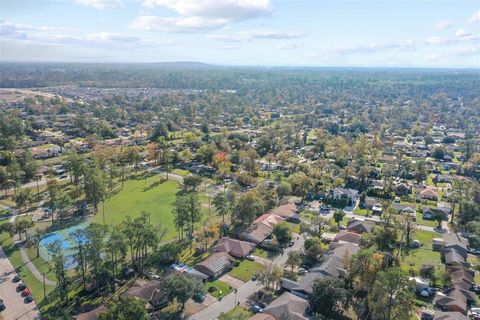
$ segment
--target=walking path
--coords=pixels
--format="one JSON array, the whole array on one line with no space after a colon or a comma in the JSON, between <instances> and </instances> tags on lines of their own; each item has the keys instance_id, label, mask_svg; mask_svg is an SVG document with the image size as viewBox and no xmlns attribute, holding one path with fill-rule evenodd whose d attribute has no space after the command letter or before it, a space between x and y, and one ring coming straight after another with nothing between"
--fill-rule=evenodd
<instances>
[{"instance_id":1,"label":"walking path","mask_svg":"<svg viewBox=\"0 0 480 320\"><path fill-rule=\"evenodd\" d=\"M20 248L20 252L22 260L27 268L28 268L37 280L42 283L44 279L42 274L32 262L28 256L28 255L24 246L22 245ZM49 286L56 286L56 282L50 280L46 278L45 279L45 284Z\"/></svg>"}]
</instances>

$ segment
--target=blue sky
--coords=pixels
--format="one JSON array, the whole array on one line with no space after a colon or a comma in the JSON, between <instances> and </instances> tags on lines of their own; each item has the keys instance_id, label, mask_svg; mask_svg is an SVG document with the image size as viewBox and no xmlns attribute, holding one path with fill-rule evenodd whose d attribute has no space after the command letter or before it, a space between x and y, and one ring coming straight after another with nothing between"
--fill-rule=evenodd
<instances>
[{"instance_id":1,"label":"blue sky","mask_svg":"<svg viewBox=\"0 0 480 320\"><path fill-rule=\"evenodd\" d=\"M45 62L139 62L196 61L214 64L235 65L306 66L413 67L480 67L480 4L475 0L245 0L0 0L0 61Z\"/></svg>"}]
</instances>

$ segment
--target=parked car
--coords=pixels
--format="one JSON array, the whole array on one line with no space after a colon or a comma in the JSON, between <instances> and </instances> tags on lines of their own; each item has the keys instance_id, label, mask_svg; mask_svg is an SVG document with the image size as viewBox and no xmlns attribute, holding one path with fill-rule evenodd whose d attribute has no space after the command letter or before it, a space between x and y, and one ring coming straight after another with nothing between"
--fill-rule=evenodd
<instances>
[{"instance_id":1,"label":"parked car","mask_svg":"<svg viewBox=\"0 0 480 320\"><path fill-rule=\"evenodd\" d=\"M27 287L24 283L20 283L17 287L18 292L20 292L26 289Z\"/></svg>"},{"instance_id":2,"label":"parked car","mask_svg":"<svg viewBox=\"0 0 480 320\"><path fill-rule=\"evenodd\" d=\"M468 253L474 255L480 255L480 250L474 249L475 248L470 248L469 250L468 248Z\"/></svg>"},{"instance_id":3,"label":"parked car","mask_svg":"<svg viewBox=\"0 0 480 320\"><path fill-rule=\"evenodd\" d=\"M12 282L14 282L15 283L20 281L21 279L19 275L18 274L16 275L12 278Z\"/></svg>"},{"instance_id":4,"label":"parked car","mask_svg":"<svg viewBox=\"0 0 480 320\"><path fill-rule=\"evenodd\" d=\"M254 257L252 255L248 255L244 258L250 261L254 261Z\"/></svg>"},{"instance_id":5,"label":"parked car","mask_svg":"<svg viewBox=\"0 0 480 320\"><path fill-rule=\"evenodd\" d=\"M206 298L205 294L201 293L195 293L193 297L193 300L198 303L202 303L205 299Z\"/></svg>"},{"instance_id":6,"label":"parked car","mask_svg":"<svg viewBox=\"0 0 480 320\"><path fill-rule=\"evenodd\" d=\"M153 279L157 280L160 279L160 276L153 273L154 272L148 271L150 272L146 272L146 277L150 280L155 280Z\"/></svg>"},{"instance_id":7,"label":"parked car","mask_svg":"<svg viewBox=\"0 0 480 320\"><path fill-rule=\"evenodd\" d=\"M475 285L473 286L472 286L470 290L477 294L480 294L480 286L476 285Z\"/></svg>"},{"instance_id":8,"label":"parked car","mask_svg":"<svg viewBox=\"0 0 480 320\"><path fill-rule=\"evenodd\" d=\"M258 305L254 305L249 309L254 313L262 313L263 311L263 309Z\"/></svg>"},{"instance_id":9,"label":"parked car","mask_svg":"<svg viewBox=\"0 0 480 320\"><path fill-rule=\"evenodd\" d=\"M292 239L290 242L289 240L288 246L291 247L294 245L294 241Z\"/></svg>"},{"instance_id":10,"label":"parked car","mask_svg":"<svg viewBox=\"0 0 480 320\"><path fill-rule=\"evenodd\" d=\"M421 316L421 320L432 320L434 319L434 315L429 313L423 312L422 312Z\"/></svg>"},{"instance_id":11,"label":"parked car","mask_svg":"<svg viewBox=\"0 0 480 320\"><path fill-rule=\"evenodd\" d=\"M303 269L302 267L298 269L299 274L302 275L306 275L304 274L308 273L308 270L304 268Z\"/></svg>"},{"instance_id":12,"label":"parked car","mask_svg":"<svg viewBox=\"0 0 480 320\"><path fill-rule=\"evenodd\" d=\"M6 309L6 307L2 299L0 299L0 311L2 311Z\"/></svg>"},{"instance_id":13,"label":"parked car","mask_svg":"<svg viewBox=\"0 0 480 320\"><path fill-rule=\"evenodd\" d=\"M27 288L22 291L22 295L25 297L30 295L31 293L29 289Z\"/></svg>"},{"instance_id":14,"label":"parked car","mask_svg":"<svg viewBox=\"0 0 480 320\"><path fill-rule=\"evenodd\" d=\"M412 243L412 247L415 248L420 248L421 246L421 244L419 240L413 240Z\"/></svg>"},{"instance_id":15,"label":"parked car","mask_svg":"<svg viewBox=\"0 0 480 320\"><path fill-rule=\"evenodd\" d=\"M24 302L26 303L30 303L34 300L33 299L31 295L30 295L26 297L25 296Z\"/></svg>"}]
</instances>

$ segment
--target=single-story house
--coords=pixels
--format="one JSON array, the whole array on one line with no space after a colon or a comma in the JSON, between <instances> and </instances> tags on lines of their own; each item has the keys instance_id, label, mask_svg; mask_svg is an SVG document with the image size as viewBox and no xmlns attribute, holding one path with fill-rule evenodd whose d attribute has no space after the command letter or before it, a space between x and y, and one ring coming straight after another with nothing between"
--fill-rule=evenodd
<instances>
[{"instance_id":1,"label":"single-story house","mask_svg":"<svg viewBox=\"0 0 480 320\"><path fill-rule=\"evenodd\" d=\"M468 249L469 243L468 239L464 238L460 234L456 233L447 233L443 234L442 238L444 242L444 248L449 249L449 248L453 248L462 255L466 260Z\"/></svg>"},{"instance_id":2,"label":"single-story house","mask_svg":"<svg viewBox=\"0 0 480 320\"><path fill-rule=\"evenodd\" d=\"M428 220L434 220L437 215L441 215L443 218L443 220L446 220L448 217L448 212L439 208L422 207L422 215L423 219Z\"/></svg>"},{"instance_id":3,"label":"single-story house","mask_svg":"<svg viewBox=\"0 0 480 320\"><path fill-rule=\"evenodd\" d=\"M346 242L350 243L359 244L361 239L361 235L357 233L346 231L348 230L341 230L335 237L333 241L336 242Z\"/></svg>"},{"instance_id":4,"label":"single-story house","mask_svg":"<svg viewBox=\"0 0 480 320\"><path fill-rule=\"evenodd\" d=\"M213 252L210 256L203 260L197 263L194 267L199 271L209 276L209 277L216 278L231 269L235 264L235 259L227 253L223 252Z\"/></svg>"},{"instance_id":5,"label":"single-story house","mask_svg":"<svg viewBox=\"0 0 480 320\"><path fill-rule=\"evenodd\" d=\"M365 233L370 233L374 227L375 223L368 221L367 221L355 219L349 221L347 225L347 229L348 231L360 234Z\"/></svg>"},{"instance_id":6,"label":"single-story house","mask_svg":"<svg viewBox=\"0 0 480 320\"><path fill-rule=\"evenodd\" d=\"M469 320L469 318L465 315L459 312L445 312L436 310L434 316L434 320Z\"/></svg>"},{"instance_id":7,"label":"single-story house","mask_svg":"<svg viewBox=\"0 0 480 320\"><path fill-rule=\"evenodd\" d=\"M433 179L434 182L439 183L451 183L451 176L449 175L441 174L437 174Z\"/></svg>"},{"instance_id":8,"label":"single-story house","mask_svg":"<svg viewBox=\"0 0 480 320\"><path fill-rule=\"evenodd\" d=\"M434 201L438 201L439 198L438 193L438 192L432 188L425 188L419 192L418 197L421 199L425 199Z\"/></svg>"},{"instance_id":9,"label":"single-story house","mask_svg":"<svg viewBox=\"0 0 480 320\"><path fill-rule=\"evenodd\" d=\"M239 235L240 238L244 240L252 242L256 244L263 242L273 231L273 227L269 224L265 223L257 223L259 224L254 224L246 230Z\"/></svg>"},{"instance_id":10,"label":"single-story house","mask_svg":"<svg viewBox=\"0 0 480 320\"><path fill-rule=\"evenodd\" d=\"M278 215L270 213L266 213L262 215L255 220L254 220L252 224L254 225L262 223L266 224L273 228L276 224L278 224L282 222L284 222L285 219L282 217Z\"/></svg>"},{"instance_id":11,"label":"single-story house","mask_svg":"<svg viewBox=\"0 0 480 320\"><path fill-rule=\"evenodd\" d=\"M475 293L467 290L459 289L455 288L446 294L446 295L438 291L434 300L434 305L445 311L461 312L465 315L469 307L475 301L476 297Z\"/></svg>"},{"instance_id":12,"label":"single-story house","mask_svg":"<svg viewBox=\"0 0 480 320\"><path fill-rule=\"evenodd\" d=\"M405 183L397 183L394 187L395 194L398 196L405 196L411 194L411 187Z\"/></svg>"},{"instance_id":13,"label":"single-story house","mask_svg":"<svg viewBox=\"0 0 480 320\"><path fill-rule=\"evenodd\" d=\"M293 203L289 203L287 204L281 205L272 209L268 213L276 215L284 218L288 220L293 219L297 212L297 206Z\"/></svg>"},{"instance_id":14,"label":"single-story house","mask_svg":"<svg viewBox=\"0 0 480 320\"><path fill-rule=\"evenodd\" d=\"M332 243L329 249L325 254L321 263L318 267L313 268L297 282L297 286L294 286L290 283L286 283L290 288L283 288L289 290L293 293L302 297L307 297L312 291L315 280L324 277L330 277L339 278L347 276L347 271L345 268L345 258L353 255L358 252L359 248L356 244L350 243Z\"/></svg>"},{"instance_id":15,"label":"single-story house","mask_svg":"<svg viewBox=\"0 0 480 320\"><path fill-rule=\"evenodd\" d=\"M218 252L225 252L234 257L243 258L251 253L255 248L256 244L249 242L239 240L226 237L222 237L213 248L213 251Z\"/></svg>"},{"instance_id":16,"label":"single-story house","mask_svg":"<svg viewBox=\"0 0 480 320\"><path fill-rule=\"evenodd\" d=\"M412 216L412 217L416 217L415 206L411 204L407 204L397 203L395 202L391 204L390 208L394 209L397 213L406 214L408 214Z\"/></svg>"},{"instance_id":17,"label":"single-story house","mask_svg":"<svg viewBox=\"0 0 480 320\"><path fill-rule=\"evenodd\" d=\"M460 252L453 248L444 248L441 252L441 258L445 265L450 266L462 266L469 267L470 265L467 261L465 256L460 253Z\"/></svg>"},{"instance_id":18,"label":"single-story house","mask_svg":"<svg viewBox=\"0 0 480 320\"><path fill-rule=\"evenodd\" d=\"M251 320L276 320L273 316L268 314L262 313L258 313L248 319Z\"/></svg>"},{"instance_id":19,"label":"single-story house","mask_svg":"<svg viewBox=\"0 0 480 320\"><path fill-rule=\"evenodd\" d=\"M74 318L77 320L96 320L99 318L100 314L105 312L107 311L107 307L104 305L100 305L100 306L90 311L79 314Z\"/></svg>"},{"instance_id":20,"label":"single-story house","mask_svg":"<svg viewBox=\"0 0 480 320\"><path fill-rule=\"evenodd\" d=\"M158 309L166 305L168 301L163 290L162 280L154 280L148 281L141 279L137 279L129 289L121 295L126 295L131 296L135 298L144 300L150 304L151 308ZM175 276L174 274L169 276Z\"/></svg>"},{"instance_id":21,"label":"single-story house","mask_svg":"<svg viewBox=\"0 0 480 320\"><path fill-rule=\"evenodd\" d=\"M269 305L263 309L263 313L272 315L275 319L280 320L284 319L293 320L307 320L306 312L309 306L308 301L302 298L292 294L288 292L284 292L283 294L269 304Z\"/></svg>"}]
</instances>

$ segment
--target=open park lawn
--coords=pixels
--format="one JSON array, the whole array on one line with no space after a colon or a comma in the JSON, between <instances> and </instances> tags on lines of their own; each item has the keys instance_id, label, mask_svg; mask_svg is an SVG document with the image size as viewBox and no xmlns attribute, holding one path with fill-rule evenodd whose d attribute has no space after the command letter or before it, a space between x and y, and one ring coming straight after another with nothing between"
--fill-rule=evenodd
<instances>
[{"instance_id":1,"label":"open park lawn","mask_svg":"<svg viewBox=\"0 0 480 320\"><path fill-rule=\"evenodd\" d=\"M163 240L169 240L175 238L176 234L174 223L174 218L172 212L172 204L175 199L175 195L179 188L178 182L172 180L164 181L158 176L154 176L144 179L126 181L123 189L121 189L108 200L105 203L105 222L109 225L118 225L128 216L134 218L140 215L144 211L151 213L151 222L155 225L161 224L163 228L167 228L167 234ZM102 209L100 205L98 213L90 220L102 225L103 219Z\"/></svg>"},{"instance_id":2,"label":"open park lawn","mask_svg":"<svg viewBox=\"0 0 480 320\"><path fill-rule=\"evenodd\" d=\"M246 282L252 279L253 275L257 274L262 270L264 269L264 266L258 263L251 261L247 260L243 260L240 264L229 272L229 276L230 275L245 282Z\"/></svg>"}]
</instances>

